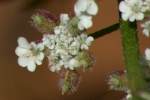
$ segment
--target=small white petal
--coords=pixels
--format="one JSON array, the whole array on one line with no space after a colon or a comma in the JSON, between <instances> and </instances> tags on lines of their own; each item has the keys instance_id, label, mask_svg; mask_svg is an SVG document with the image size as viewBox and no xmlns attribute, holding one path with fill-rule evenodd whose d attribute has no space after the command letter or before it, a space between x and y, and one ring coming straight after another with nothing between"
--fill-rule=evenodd
<instances>
[{"instance_id":1,"label":"small white petal","mask_svg":"<svg viewBox=\"0 0 150 100\"><path fill-rule=\"evenodd\" d=\"M63 24L67 24L70 18L69 18L68 14L61 14L60 17L60 22Z\"/></svg>"},{"instance_id":2,"label":"small white petal","mask_svg":"<svg viewBox=\"0 0 150 100\"><path fill-rule=\"evenodd\" d=\"M23 37L19 37L17 41L18 41L18 45L23 48L31 48L31 47L28 41Z\"/></svg>"},{"instance_id":3,"label":"small white petal","mask_svg":"<svg viewBox=\"0 0 150 100\"><path fill-rule=\"evenodd\" d=\"M122 12L127 12L125 11L129 9L128 8L125 2L123 1L121 1L119 5L119 10Z\"/></svg>"},{"instance_id":4,"label":"small white petal","mask_svg":"<svg viewBox=\"0 0 150 100\"><path fill-rule=\"evenodd\" d=\"M35 61L37 65L41 65L44 58L44 52L43 54L42 52L38 54L35 60Z\"/></svg>"},{"instance_id":5,"label":"small white petal","mask_svg":"<svg viewBox=\"0 0 150 100\"><path fill-rule=\"evenodd\" d=\"M132 22L134 22L136 20L135 16L131 16L130 18L129 16L129 21Z\"/></svg>"},{"instance_id":6,"label":"small white petal","mask_svg":"<svg viewBox=\"0 0 150 100\"><path fill-rule=\"evenodd\" d=\"M18 61L19 66L24 67L26 67L28 62L28 59L24 57L20 57L19 56Z\"/></svg>"},{"instance_id":7,"label":"small white petal","mask_svg":"<svg viewBox=\"0 0 150 100\"><path fill-rule=\"evenodd\" d=\"M93 0L92 0L87 9L87 13L91 15L96 15L98 12L98 7L95 1Z\"/></svg>"},{"instance_id":8,"label":"small white petal","mask_svg":"<svg viewBox=\"0 0 150 100\"><path fill-rule=\"evenodd\" d=\"M81 44L81 49L88 50L89 48L87 45L83 44L82 46Z\"/></svg>"},{"instance_id":9,"label":"small white petal","mask_svg":"<svg viewBox=\"0 0 150 100\"><path fill-rule=\"evenodd\" d=\"M78 0L75 5L74 8L75 13L77 16L81 14L83 12L85 12L88 6L88 4L87 0Z\"/></svg>"},{"instance_id":10,"label":"small white petal","mask_svg":"<svg viewBox=\"0 0 150 100\"><path fill-rule=\"evenodd\" d=\"M146 60L149 60L150 62L150 49L148 47L145 51L145 56Z\"/></svg>"},{"instance_id":11,"label":"small white petal","mask_svg":"<svg viewBox=\"0 0 150 100\"><path fill-rule=\"evenodd\" d=\"M149 37L149 31L146 29L144 29L143 32L144 35L148 37Z\"/></svg>"},{"instance_id":12,"label":"small white petal","mask_svg":"<svg viewBox=\"0 0 150 100\"><path fill-rule=\"evenodd\" d=\"M71 59L69 62L69 68L70 66L71 70L74 70L74 68L79 67L80 67L80 65L79 61L78 61L75 59Z\"/></svg>"},{"instance_id":13,"label":"small white petal","mask_svg":"<svg viewBox=\"0 0 150 100\"><path fill-rule=\"evenodd\" d=\"M39 43L38 42L37 47L40 51L44 50L44 44L43 43Z\"/></svg>"},{"instance_id":14,"label":"small white petal","mask_svg":"<svg viewBox=\"0 0 150 100\"><path fill-rule=\"evenodd\" d=\"M90 28L90 26L91 28L93 24L92 21L92 17L91 16L87 16L83 15L79 17L80 21L78 24L78 28L81 30Z\"/></svg>"},{"instance_id":15,"label":"small white petal","mask_svg":"<svg viewBox=\"0 0 150 100\"><path fill-rule=\"evenodd\" d=\"M86 41L87 45L91 45L91 42L94 41L94 38L90 36L91 37L88 37Z\"/></svg>"},{"instance_id":16,"label":"small white petal","mask_svg":"<svg viewBox=\"0 0 150 100\"><path fill-rule=\"evenodd\" d=\"M144 18L144 14L143 13L139 13L136 17L137 20L143 20Z\"/></svg>"},{"instance_id":17,"label":"small white petal","mask_svg":"<svg viewBox=\"0 0 150 100\"><path fill-rule=\"evenodd\" d=\"M43 60L44 58L44 53L42 52L40 52L37 57L39 60Z\"/></svg>"},{"instance_id":18,"label":"small white petal","mask_svg":"<svg viewBox=\"0 0 150 100\"><path fill-rule=\"evenodd\" d=\"M129 19L129 15L125 13L122 13L121 15L123 20L126 21Z\"/></svg>"},{"instance_id":19,"label":"small white petal","mask_svg":"<svg viewBox=\"0 0 150 100\"><path fill-rule=\"evenodd\" d=\"M148 37L149 37L150 33L150 21L148 21L144 22L141 26L143 29L143 34Z\"/></svg>"},{"instance_id":20,"label":"small white petal","mask_svg":"<svg viewBox=\"0 0 150 100\"><path fill-rule=\"evenodd\" d=\"M21 47L17 47L15 50L16 55L18 56L22 56L30 54L32 52L29 50Z\"/></svg>"},{"instance_id":21,"label":"small white petal","mask_svg":"<svg viewBox=\"0 0 150 100\"><path fill-rule=\"evenodd\" d=\"M28 61L27 67L28 71L33 72L35 71L36 67L36 66L33 60L29 60L31 61Z\"/></svg>"},{"instance_id":22,"label":"small white petal","mask_svg":"<svg viewBox=\"0 0 150 100\"><path fill-rule=\"evenodd\" d=\"M78 10L77 6L75 4L74 9L74 11L76 15L76 16L80 16L82 12Z\"/></svg>"},{"instance_id":23,"label":"small white petal","mask_svg":"<svg viewBox=\"0 0 150 100\"><path fill-rule=\"evenodd\" d=\"M56 34L60 34L61 30L60 32L60 29L57 27L54 28L54 33Z\"/></svg>"}]
</instances>

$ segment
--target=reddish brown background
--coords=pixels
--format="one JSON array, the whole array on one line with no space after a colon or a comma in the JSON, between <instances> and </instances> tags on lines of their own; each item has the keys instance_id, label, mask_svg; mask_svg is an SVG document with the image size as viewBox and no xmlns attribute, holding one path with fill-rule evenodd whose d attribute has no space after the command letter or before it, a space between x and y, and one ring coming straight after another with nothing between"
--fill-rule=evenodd
<instances>
[{"instance_id":1,"label":"reddish brown background","mask_svg":"<svg viewBox=\"0 0 150 100\"><path fill-rule=\"evenodd\" d=\"M29 26L30 24L28 23L31 15L34 13L34 9L22 9L26 6L26 2L31 0L6 0L8 1L2 0L4 1L0 1L0 100L120 100L121 98L120 93L113 92L108 90L108 87L106 83L106 79L107 75L115 70L123 69L122 49L121 46L120 32L116 31L110 34L100 38L96 40L91 48L91 51L96 59L96 63L91 71L82 74L82 81L78 90L76 93L69 95L61 96L57 83L58 81L58 75L54 73L49 72L47 66L47 62L38 68L35 73L31 73L17 65L17 58L14 52L15 48L17 45L16 41L19 36L23 36L30 40L35 40L42 35ZM100 10L98 15L94 19L94 27L89 30L89 33L94 32L110 25L117 22L118 20L117 0L97 0L100 6ZM73 5L75 0L50 0L41 6L35 8L44 8L48 9L53 13L58 14L63 12L70 13L73 11ZM144 36L140 34L140 41L142 53L145 47L150 47L149 40L144 37Z\"/></svg>"}]
</instances>

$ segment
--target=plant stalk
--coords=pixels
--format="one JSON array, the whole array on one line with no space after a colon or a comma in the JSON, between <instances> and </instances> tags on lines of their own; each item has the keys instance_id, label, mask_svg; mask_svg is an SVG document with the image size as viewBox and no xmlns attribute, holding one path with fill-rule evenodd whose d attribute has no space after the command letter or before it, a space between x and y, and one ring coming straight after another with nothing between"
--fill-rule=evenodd
<instances>
[{"instance_id":1,"label":"plant stalk","mask_svg":"<svg viewBox=\"0 0 150 100\"><path fill-rule=\"evenodd\" d=\"M133 97L132 100L144 100L139 97L138 93L145 88L146 84L145 80L144 79L144 74L142 68L140 64L140 58L139 47L137 33L137 29L136 22L132 23L127 21L121 21L121 26L120 24L122 39L123 51L124 57L125 69L126 67L128 82L129 88Z\"/></svg>"}]
</instances>

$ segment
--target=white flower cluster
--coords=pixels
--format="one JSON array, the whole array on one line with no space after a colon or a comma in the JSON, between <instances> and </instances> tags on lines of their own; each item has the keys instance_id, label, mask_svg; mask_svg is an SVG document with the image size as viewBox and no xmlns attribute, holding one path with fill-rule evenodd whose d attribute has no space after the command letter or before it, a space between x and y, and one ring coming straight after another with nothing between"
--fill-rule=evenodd
<instances>
[{"instance_id":1,"label":"white flower cluster","mask_svg":"<svg viewBox=\"0 0 150 100\"><path fill-rule=\"evenodd\" d=\"M143 28L143 34L148 37L149 37L150 31L150 22L149 20L144 21L146 19L146 17L149 17L150 15L149 16L150 8L150 0L123 0L125 1L121 1L119 7L120 12L121 10L121 15L122 19L126 21L129 20L130 22L134 22L135 20L138 21L143 21L145 22L140 26Z\"/></svg>"},{"instance_id":2,"label":"white flower cluster","mask_svg":"<svg viewBox=\"0 0 150 100\"><path fill-rule=\"evenodd\" d=\"M89 36L88 36L84 33L82 33L76 36L72 35L72 33L70 33L67 27L69 20L69 18L67 14L61 14L60 21L61 19L60 25L55 27L54 29L54 33L56 34L48 34L44 35L43 40L43 44L47 47L50 52L49 51L49 56L48 56L51 68L50 68L52 72L58 71L62 69L63 68L73 70L78 67L82 66L81 62L77 58L78 55L84 50L88 50L90 45L91 45L92 41L94 41L93 37Z\"/></svg>"},{"instance_id":3,"label":"white flower cluster","mask_svg":"<svg viewBox=\"0 0 150 100\"><path fill-rule=\"evenodd\" d=\"M87 52L88 51L91 44L94 40L94 38L85 34L87 33L83 30L90 28L92 25L92 16L97 14L98 10L97 3L93 0L78 0L75 5L75 8L74 6L76 16L71 19L68 14L61 14L60 17L60 24L54 27L53 30L54 34L44 34L41 42L37 43L33 42L29 43L25 38L21 37L18 40L18 46L15 51L17 56L19 57L18 60L18 64L23 67L27 67L28 70L32 72L36 70L36 65L41 65L44 58L45 57L47 57L49 62L50 69L52 72L61 71L59 70L64 69L75 70L76 68L83 67L88 67L89 63L90 63L89 59L90 57ZM76 24L76 27L69 27L71 26L75 26ZM73 20L73 19L77 19L78 20Z\"/></svg>"}]
</instances>

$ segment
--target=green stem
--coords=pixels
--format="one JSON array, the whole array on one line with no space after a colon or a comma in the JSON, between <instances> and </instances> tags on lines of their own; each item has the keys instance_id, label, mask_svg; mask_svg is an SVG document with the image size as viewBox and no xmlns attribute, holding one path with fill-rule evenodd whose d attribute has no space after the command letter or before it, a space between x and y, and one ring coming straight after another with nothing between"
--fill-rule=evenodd
<instances>
[{"instance_id":1,"label":"green stem","mask_svg":"<svg viewBox=\"0 0 150 100\"><path fill-rule=\"evenodd\" d=\"M128 82L129 88L131 91L133 98L133 100L143 100L138 96L138 92L139 92L145 88L146 84L145 79L144 81L144 76L141 65L140 66L140 61L138 60L140 60L139 56L140 58L139 51L139 46L138 42L137 31L136 22L132 23L125 21L121 21L122 40L123 49L125 65L127 73Z\"/></svg>"}]
</instances>

